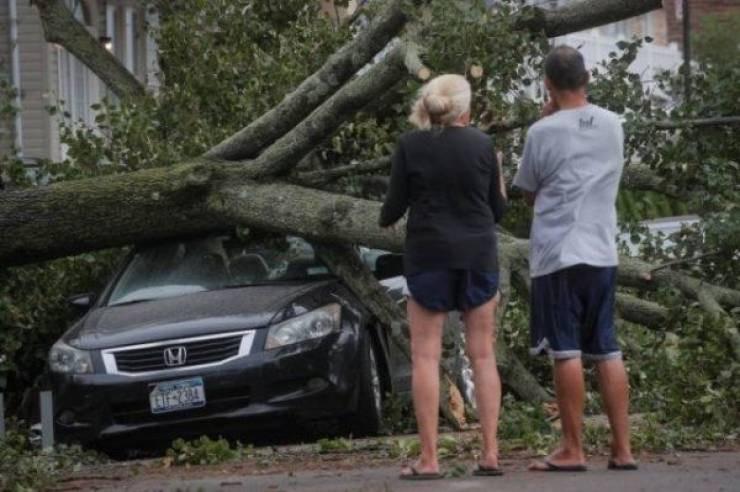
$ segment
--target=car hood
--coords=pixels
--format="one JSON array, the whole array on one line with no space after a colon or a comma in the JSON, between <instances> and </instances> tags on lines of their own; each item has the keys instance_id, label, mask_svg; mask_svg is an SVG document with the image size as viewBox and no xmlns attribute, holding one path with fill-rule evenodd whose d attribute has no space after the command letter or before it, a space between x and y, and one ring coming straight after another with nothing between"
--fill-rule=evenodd
<instances>
[{"instance_id":1,"label":"car hood","mask_svg":"<svg viewBox=\"0 0 740 492\"><path fill-rule=\"evenodd\" d=\"M95 308L76 324L65 336L66 343L81 349L98 349L232 331L263 327L272 321L282 308L298 297L327 282L254 286L196 293L139 303L108 306Z\"/></svg>"}]
</instances>

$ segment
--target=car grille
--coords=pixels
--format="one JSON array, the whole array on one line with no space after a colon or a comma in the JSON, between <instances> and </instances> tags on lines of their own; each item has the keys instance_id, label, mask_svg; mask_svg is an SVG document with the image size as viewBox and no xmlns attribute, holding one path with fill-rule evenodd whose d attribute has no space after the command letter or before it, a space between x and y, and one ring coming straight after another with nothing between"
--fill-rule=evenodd
<instances>
[{"instance_id":1,"label":"car grille","mask_svg":"<svg viewBox=\"0 0 740 492\"><path fill-rule=\"evenodd\" d=\"M188 367L216 363L238 355L243 336L238 335L225 337L178 343L164 344L153 347L116 351L115 356L116 367L119 372L136 373L164 370L173 368L172 364L168 365L165 358L165 354L168 349L179 349L184 347L184 362L178 363L176 367Z\"/></svg>"}]
</instances>

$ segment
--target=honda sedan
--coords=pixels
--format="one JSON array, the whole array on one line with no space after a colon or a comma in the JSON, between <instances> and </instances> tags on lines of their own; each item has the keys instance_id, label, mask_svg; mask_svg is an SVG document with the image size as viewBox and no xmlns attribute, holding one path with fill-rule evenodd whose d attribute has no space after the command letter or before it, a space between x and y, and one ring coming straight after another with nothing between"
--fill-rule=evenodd
<instances>
[{"instance_id":1,"label":"honda sedan","mask_svg":"<svg viewBox=\"0 0 740 492\"><path fill-rule=\"evenodd\" d=\"M61 441L106 446L113 443L161 440L207 434L243 433L259 429L340 418L354 434L375 434L381 425L384 396L392 391L408 392L410 380L409 364L390 341L389 328L377 322L353 293L323 264L306 241L292 237L241 240L233 235L217 235L204 238L175 240L135 248L100 296L80 295L70 301L86 314L53 345L48 358L54 397L56 435ZM363 249L369 265L398 265L398 258ZM400 300L397 272L389 272L391 294Z\"/></svg>"}]
</instances>

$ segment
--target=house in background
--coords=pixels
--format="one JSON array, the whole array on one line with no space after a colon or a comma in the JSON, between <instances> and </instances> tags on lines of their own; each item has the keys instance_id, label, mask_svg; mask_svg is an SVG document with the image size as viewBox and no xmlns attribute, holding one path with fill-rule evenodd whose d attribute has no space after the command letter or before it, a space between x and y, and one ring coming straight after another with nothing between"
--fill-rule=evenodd
<instances>
[{"instance_id":1,"label":"house in background","mask_svg":"<svg viewBox=\"0 0 740 492\"><path fill-rule=\"evenodd\" d=\"M640 75L643 82L649 85L657 72L676 69L682 64L682 55L678 45L668 36L668 25L665 9L660 9L640 16L557 38L553 40L553 44L567 44L578 48L584 56L588 68L593 68L601 61L608 60L610 52L617 52L617 42L624 40L630 40L635 37L649 37L653 39L652 43L645 44L638 52L636 59L630 67L631 71ZM546 3L554 7L572 2L575 0L553 0Z\"/></svg>"},{"instance_id":2,"label":"house in background","mask_svg":"<svg viewBox=\"0 0 740 492\"><path fill-rule=\"evenodd\" d=\"M688 0L690 14L689 18L690 24L690 32L695 33L701 30L703 19L710 14L727 14L740 15L740 0ZM671 42L675 42L681 47L683 43L683 0L664 0L664 9L666 17L667 39Z\"/></svg>"},{"instance_id":3,"label":"house in background","mask_svg":"<svg viewBox=\"0 0 740 492\"><path fill-rule=\"evenodd\" d=\"M15 147L22 159L30 165L41 159L62 160L66 150L59 140L59 118L65 118L71 122L93 123L95 114L90 106L103 98L112 96L103 83L72 55L60 46L46 42L38 13L28 0L0 0L0 67L1 73L19 90L16 105L21 111L2 128L3 134L0 140L0 153L7 154ZM64 0L77 19L128 68L133 72L140 81L155 90L158 83L158 71L156 46L146 27L157 23L156 13L147 11L137 0ZM47 108L63 104L63 111L51 117Z\"/></svg>"}]
</instances>

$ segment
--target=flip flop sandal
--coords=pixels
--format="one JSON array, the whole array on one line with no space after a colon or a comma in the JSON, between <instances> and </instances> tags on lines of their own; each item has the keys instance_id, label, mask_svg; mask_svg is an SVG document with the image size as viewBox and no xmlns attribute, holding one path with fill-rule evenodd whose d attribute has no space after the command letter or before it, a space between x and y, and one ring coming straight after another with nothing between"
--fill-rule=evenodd
<instances>
[{"instance_id":1,"label":"flip flop sandal","mask_svg":"<svg viewBox=\"0 0 740 492\"><path fill-rule=\"evenodd\" d=\"M439 480L445 477L440 473L425 473L419 472L415 467L411 466L407 468L409 468L412 473L401 473L398 477L402 480L418 481L429 480Z\"/></svg>"},{"instance_id":2,"label":"flip flop sandal","mask_svg":"<svg viewBox=\"0 0 740 492\"><path fill-rule=\"evenodd\" d=\"M492 477L497 476L501 476L505 473L497 467L492 467L484 466L479 464L477 468L473 470L472 474L475 476L485 476Z\"/></svg>"},{"instance_id":3,"label":"flip flop sandal","mask_svg":"<svg viewBox=\"0 0 740 492\"><path fill-rule=\"evenodd\" d=\"M614 460L609 460L608 465L608 470L629 471L639 470L637 463L617 464Z\"/></svg>"},{"instance_id":4,"label":"flip flop sandal","mask_svg":"<svg viewBox=\"0 0 740 492\"><path fill-rule=\"evenodd\" d=\"M548 461L544 461L545 468L536 468L531 471L554 472L583 472L587 471L586 465L556 465Z\"/></svg>"}]
</instances>

